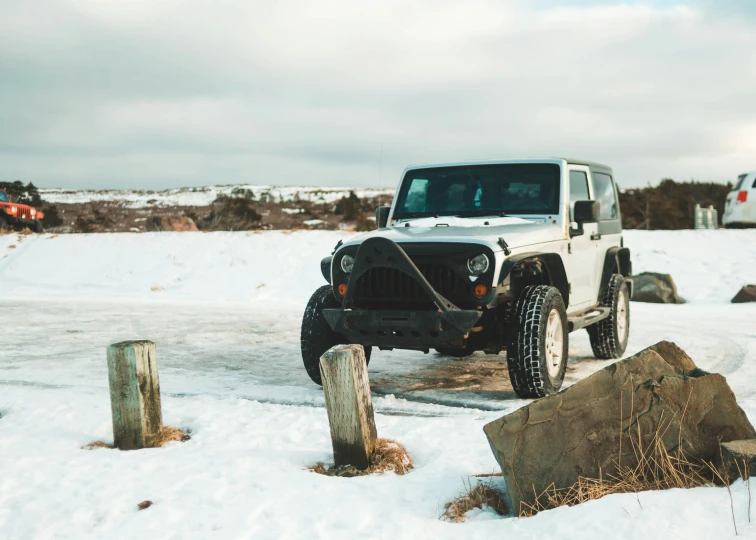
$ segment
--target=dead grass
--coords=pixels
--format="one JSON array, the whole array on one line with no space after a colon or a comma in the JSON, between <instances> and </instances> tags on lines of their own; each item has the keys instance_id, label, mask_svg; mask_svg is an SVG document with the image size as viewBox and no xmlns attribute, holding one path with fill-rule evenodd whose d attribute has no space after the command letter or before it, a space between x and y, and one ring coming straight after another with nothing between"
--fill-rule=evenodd
<instances>
[{"instance_id":1,"label":"dead grass","mask_svg":"<svg viewBox=\"0 0 756 540\"><path fill-rule=\"evenodd\" d=\"M165 426L162 431L157 445L155 447L161 447L171 442L175 441L184 442L190 439L189 433L181 429ZM81 448L91 450L100 448L115 449L115 445L102 441L95 441L84 446Z\"/></svg>"},{"instance_id":2,"label":"dead grass","mask_svg":"<svg viewBox=\"0 0 756 540\"><path fill-rule=\"evenodd\" d=\"M103 441L95 441L82 446L82 449L86 449L91 450L101 448L114 449L115 447L111 444L106 443Z\"/></svg>"},{"instance_id":3,"label":"dead grass","mask_svg":"<svg viewBox=\"0 0 756 540\"><path fill-rule=\"evenodd\" d=\"M507 515L509 511L506 505L503 492L488 483L483 483L479 484L473 488L471 482L466 485L466 491L463 495L445 504L443 513L441 519L454 523L458 523L464 521L467 513L476 508L481 509L486 505L500 515Z\"/></svg>"},{"instance_id":4,"label":"dead grass","mask_svg":"<svg viewBox=\"0 0 756 540\"><path fill-rule=\"evenodd\" d=\"M185 431L178 428L169 427L165 426L162 431L159 442L157 446L161 447L171 442L176 441L183 442L188 441L190 437L189 433Z\"/></svg>"},{"instance_id":5,"label":"dead grass","mask_svg":"<svg viewBox=\"0 0 756 540\"><path fill-rule=\"evenodd\" d=\"M309 468L310 471L329 476L351 477L358 476L364 476L372 474L382 474L386 472L392 471L398 475L403 475L410 471L413 467L412 461L409 455L402 445L393 440L389 439L378 438L376 441L375 450L371 458L369 467L365 470L360 470L350 465L335 467L337 466L326 467L323 463L319 463Z\"/></svg>"},{"instance_id":6,"label":"dead grass","mask_svg":"<svg viewBox=\"0 0 756 540\"><path fill-rule=\"evenodd\" d=\"M651 442L644 447L639 425L637 435L630 435L630 442L637 464L633 466L624 466L617 462L616 473L598 478L579 478L577 482L569 488L557 489L553 484L542 493L536 496L533 505L522 501L519 514L522 517L532 516L541 511L562 506L571 506L613 494L679 488L684 489L705 486L729 484L724 473L720 472L713 463L692 458L684 452L682 439L679 435L676 449L668 450L663 439L666 432L673 424L674 418L665 425L662 418Z\"/></svg>"}]
</instances>

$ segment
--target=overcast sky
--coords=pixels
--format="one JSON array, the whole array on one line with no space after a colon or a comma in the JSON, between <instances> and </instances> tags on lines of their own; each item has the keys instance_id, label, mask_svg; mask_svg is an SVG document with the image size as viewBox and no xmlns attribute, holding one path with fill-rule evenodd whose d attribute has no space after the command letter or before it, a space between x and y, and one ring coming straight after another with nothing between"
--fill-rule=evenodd
<instances>
[{"instance_id":1,"label":"overcast sky","mask_svg":"<svg viewBox=\"0 0 756 540\"><path fill-rule=\"evenodd\" d=\"M354 0L297 2L260 0L126 0L0 0L0 180L21 180L45 187L102 188L158 188L225 183L392 186L407 164L473 159L570 156L611 164L622 188L657 183L662 177L723 181L756 167L756 0L615 2L592 1Z\"/></svg>"}]
</instances>

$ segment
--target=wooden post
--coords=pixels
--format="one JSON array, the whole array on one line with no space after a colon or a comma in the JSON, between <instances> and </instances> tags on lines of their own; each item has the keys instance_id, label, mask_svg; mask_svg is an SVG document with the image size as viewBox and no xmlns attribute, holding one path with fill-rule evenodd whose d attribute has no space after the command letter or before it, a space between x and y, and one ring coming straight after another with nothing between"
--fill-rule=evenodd
<instances>
[{"instance_id":1,"label":"wooden post","mask_svg":"<svg viewBox=\"0 0 756 540\"><path fill-rule=\"evenodd\" d=\"M114 445L121 450L127 450L154 447L158 445L162 428L162 415L155 343L148 341L128 341L108 346L107 356L114 438Z\"/></svg>"},{"instance_id":2,"label":"wooden post","mask_svg":"<svg viewBox=\"0 0 756 540\"><path fill-rule=\"evenodd\" d=\"M320 369L329 421L336 466L351 465L361 470L367 469L374 450L377 436L364 351L362 345L338 345L329 350L320 358Z\"/></svg>"}]
</instances>

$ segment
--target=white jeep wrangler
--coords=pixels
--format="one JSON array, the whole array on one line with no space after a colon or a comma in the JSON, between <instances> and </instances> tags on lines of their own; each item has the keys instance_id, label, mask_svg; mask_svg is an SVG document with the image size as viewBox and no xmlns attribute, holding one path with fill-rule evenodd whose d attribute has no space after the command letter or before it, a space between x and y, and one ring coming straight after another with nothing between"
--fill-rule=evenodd
<instances>
[{"instance_id":1,"label":"white jeep wrangler","mask_svg":"<svg viewBox=\"0 0 756 540\"><path fill-rule=\"evenodd\" d=\"M530 159L526 160L459 163L406 168L391 207L377 208L377 230L336 246L333 255L322 260L321 269L328 283L313 294L303 317L301 343L304 366L314 382L320 384L319 358L328 348L341 343L363 344L368 362L372 346L382 349L436 350L446 355L465 356L479 350L494 355L506 348L511 383L516 393L525 399L556 393L563 383L568 355L568 333L586 327L595 356L602 359L619 358L625 351L629 333L629 300L632 288L630 251L624 247L617 191L609 166L567 159Z\"/></svg>"}]
</instances>

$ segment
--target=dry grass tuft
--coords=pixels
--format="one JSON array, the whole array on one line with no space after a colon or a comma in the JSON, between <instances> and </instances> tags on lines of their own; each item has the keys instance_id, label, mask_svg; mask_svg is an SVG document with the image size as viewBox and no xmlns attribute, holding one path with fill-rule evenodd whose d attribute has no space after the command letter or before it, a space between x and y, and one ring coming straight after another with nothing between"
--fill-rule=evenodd
<instances>
[{"instance_id":1,"label":"dry grass tuft","mask_svg":"<svg viewBox=\"0 0 756 540\"><path fill-rule=\"evenodd\" d=\"M184 442L190 439L189 433L181 429L165 426L162 431L156 447L161 447L171 442L175 441ZM100 448L115 449L115 445L100 441L95 441L84 446L81 448L90 450Z\"/></svg>"},{"instance_id":2,"label":"dry grass tuft","mask_svg":"<svg viewBox=\"0 0 756 540\"><path fill-rule=\"evenodd\" d=\"M101 448L114 449L115 447L111 444L106 443L103 441L95 441L93 442L85 445L80 448L85 449L91 450Z\"/></svg>"},{"instance_id":3,"label":"dry grass tuft","mask_svg":"<svg viewBox=\"0 0 756 540\"><path fill-rule=\"evenodd\" d=\"M506 505L503 492L487 483L482 483L473 488L471 484L467 483L467 490L465 494L445 504L443 513L441 519L454 523L458 523L464 521L467 513L476 508L481 509L486 505L500 515L507 515L509 511Z\"/></svg>"},{"instance_id":4,"label":"dry grass tuft","mask_svg":"<svg viewBox=\"0 0 756 540\"><path fill-rule=\"evenodd\" d=\"M189 433L183 430L177 428L169 427L165 426L162 431L160 437L157 447L161 447L171 442L176 441L183 442L188 441L190 437Z\"/></svg>"},{"instance_id":5,"label":"dry grass tuft","mask_svg":"<svg viewBox=\"0 0 756 540\"><path fill-rule=\"evenodd\" d=\"M395 441L390 439L380 438L376 440L375 450L371 458L369 467L365 470L360 470L350 465L326 467L323 463L319 463L309 468L309 470L318 474L330 476L350 477L370 475L371 474L382 474L386 472L392 471L398 475L403 475L410 471L413 467L412 460L404 447Z\"/></svg>"},{"instance_id":6,"label":"dry grass tuft","mask_svg":"<svg viewBox=\"0 0 756 540\"><path fill-rule=\"evenodd\" d=\"M637 462L636 466L624 466L617 464L617 473L598 478L579 478L577 482L569 488L557 489L552 485L537 496L534 504L522 503L518 514L522 517L532 516L541 511L562 506L571 506L613 494L679 488L683 489L727 483L724 477L712 463L690 458L684 451L681 437L675 449L669 451L663 439L667 429L674 424L670 420L664 429L661 421L650 444L644 447L640 433L636 437L630 436L630 442Z\"/></svg>"}]
</instances>

